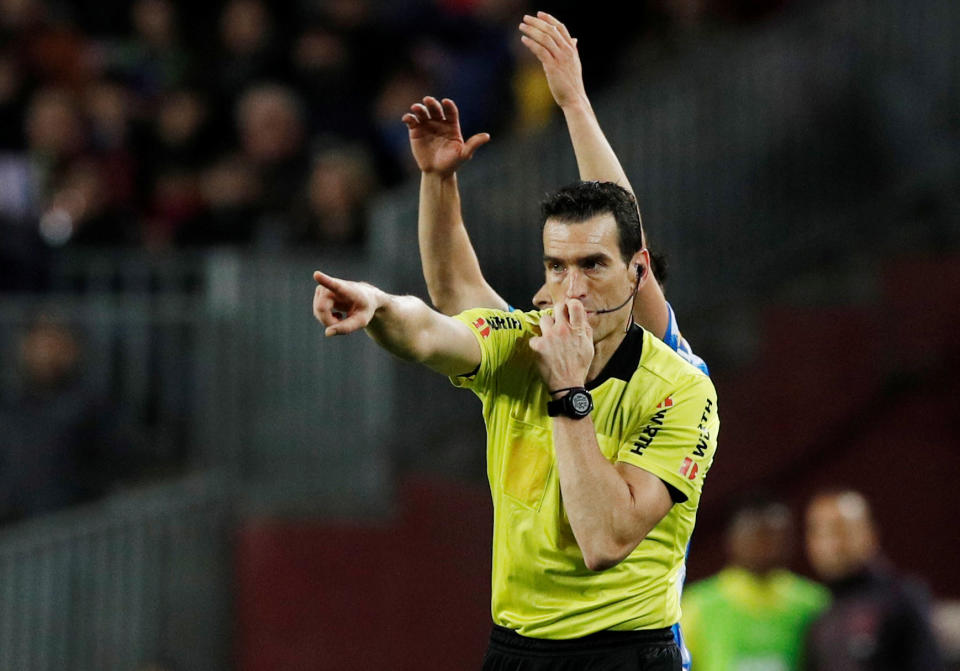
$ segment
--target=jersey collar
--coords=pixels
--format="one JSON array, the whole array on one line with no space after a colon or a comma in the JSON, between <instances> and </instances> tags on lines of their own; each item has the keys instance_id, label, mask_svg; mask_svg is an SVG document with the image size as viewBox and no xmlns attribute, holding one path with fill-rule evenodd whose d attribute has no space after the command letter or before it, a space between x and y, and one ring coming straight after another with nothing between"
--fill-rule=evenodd
<instances>
[{"instance_id":1,"label":"jersey collar","mask_svg":"<svg viewBox=\"0 0 960 671\"><path fill-rule=\"evenodd\" d=\"M586 384L587 390L592 390L598 387L610 378L615 378L628 382L639 365L643 349L644 329L636 323L632 323L631 327L625 337L598 376Z\"/></svg>"}]
</instances>

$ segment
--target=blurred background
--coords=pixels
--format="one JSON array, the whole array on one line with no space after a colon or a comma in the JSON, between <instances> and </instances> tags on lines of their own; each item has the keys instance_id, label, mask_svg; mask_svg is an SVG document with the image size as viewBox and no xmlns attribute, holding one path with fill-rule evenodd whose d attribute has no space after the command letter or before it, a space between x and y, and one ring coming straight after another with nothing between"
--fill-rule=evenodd
<instances>
[{"instance_id":1,"label":"blurred background","mask_svg":"<svg viewBox=\"0 0 960 671\"><path fill-rule=\"evenodd\" d=\"M647 0L629 5L523 0L220 0L0 0L0 654L0 669L223 670L478 668L489 630L490 505L485 485L484 430L478 401L442 379L391 359L362 336L326 341L310 313L314 269L425 297L416 242L417 174L400 116L425 94L452 97L460 106L465 135L488 130L494 138L460 174L465 217L488 281L512 304L526 307L540 282L538 204L542 195L576 178L575 158L539 66L520 45L517 27L525 11L550 10L578 37L588 94L638 196L652 246L669 258L666 292L687 338L710 366L718 390L723 428L691 549L688 581L701 579L723 566L725 516L740 493L757 488L777 493L799 522L810 495L824 487L853 486L871 501L889 560L927 585L939 627L956 629L960 441L953 420L960 396L960 8L954 0ZM797 535L789 567L811 575ZM943 644L956 664L959 644L944 632Z\"/></svg>"}]
</instances>

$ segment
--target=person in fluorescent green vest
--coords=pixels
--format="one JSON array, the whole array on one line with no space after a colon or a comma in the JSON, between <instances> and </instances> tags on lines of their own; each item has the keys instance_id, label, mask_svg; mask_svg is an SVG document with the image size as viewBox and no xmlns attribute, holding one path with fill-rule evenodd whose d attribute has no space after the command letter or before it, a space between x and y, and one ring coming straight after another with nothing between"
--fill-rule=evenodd
<instances>
[{"instance_id":1,"label":"person in fluorescent green vest","mask_svg":"<svg viewBox=\"0 0 960 671\"><path fill-rule=\"evenodd\" d=\"M755 498L737 506L729 520L726 535L728 564L714 576L689 585L683 596L681 621L692 660L692 671L790 671L803 668L804 638L811 623L829 604L829 593L825 588L786 569L793 543L794 529L790 512L786 505L764 498Z\"/></svg>"}]
</instances>

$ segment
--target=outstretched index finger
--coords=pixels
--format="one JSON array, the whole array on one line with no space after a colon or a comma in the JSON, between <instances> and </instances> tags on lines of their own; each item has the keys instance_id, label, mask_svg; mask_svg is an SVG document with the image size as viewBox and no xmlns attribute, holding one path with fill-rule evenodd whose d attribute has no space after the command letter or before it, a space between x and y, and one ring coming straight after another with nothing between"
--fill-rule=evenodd
<instances>
[{"instance_id":1,"label":"outstretched index finger","mask_svg":"<svg viewBox=\"0 0 960 671\"><path fill-rule=\"evenodd\" d=\"M314 271L313 276L314 280L319 284L334 292L338 292L342 291L343 285L341 281L320 271Z\"/></svg>"}]
</instances>

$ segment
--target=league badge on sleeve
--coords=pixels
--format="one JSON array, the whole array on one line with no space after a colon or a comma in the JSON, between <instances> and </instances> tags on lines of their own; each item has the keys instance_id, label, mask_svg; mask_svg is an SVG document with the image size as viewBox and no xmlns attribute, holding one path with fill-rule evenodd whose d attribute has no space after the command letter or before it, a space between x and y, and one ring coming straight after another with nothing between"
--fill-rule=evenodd
<instances>
[{"instance_id":1,"label":"league badge on sleeve","mask_svg":"<svg viewBox=\"0 0 960 671\"><path fill-rule=\"evenodd\" d=\"M491 330L485 319L479 316L473 323L473 325L484 339L489 336Z\"/></svg>"},{"instance_id":2,"label":"league badge on sleeve","mask_svg":"<svg viewBox=\"0 0 960 671\"><path fill-rule=\"evenodd\" d=\"M698 464L689 457L686 457L683 462L679 470L680 474L686 477L690 480L694 480L698 472L699 468Z\"/></svg>"}]
</instances>

